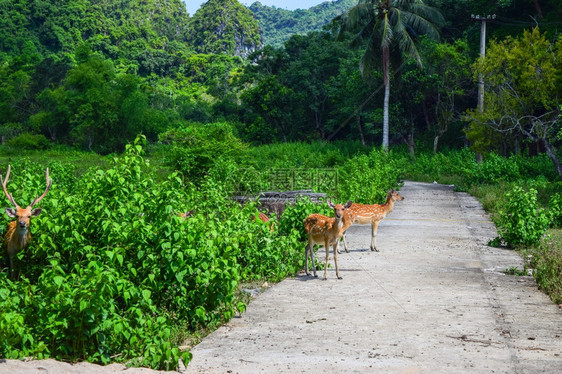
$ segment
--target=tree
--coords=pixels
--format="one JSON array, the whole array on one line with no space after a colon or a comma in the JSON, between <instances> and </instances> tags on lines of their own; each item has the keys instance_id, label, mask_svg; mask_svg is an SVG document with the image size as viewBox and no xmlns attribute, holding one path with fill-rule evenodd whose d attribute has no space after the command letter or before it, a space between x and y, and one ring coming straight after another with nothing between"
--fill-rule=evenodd
<instances>
[{"instance_id":1,"label":"tree","mask_svg":"<svg viewBox=\"0 0 562 374\"><path fill-rule=\"evenodd\" d=\"M451 124L460 119L461 115L459 108L459 102L470 88L472 86L470 76L470 62L468 56L468 47L466 42L462 40L457 40L453 43L437 43L429 41L424 44L424 59L427 63L424 70L426 74L430 78L432 83L428 92L426 92L424 104L424 113L430 111L426 108L431 109L433 120L431 124L427 123L432 129L434 139L433 144L433 152L437 152L439 140L448 131Z\"/></svg>"},{"instance_id":2,"label":"tree","mask_svg":"<svg viewBox=\"0 0 562 374\"><path fill-rule=\"evenodd\" d=\"M367 47L360 63L360 70L364 76L370 76L380 58L382 65L384 89L383 139L382 144L383 148L388 149L389 143L389 108L390 86L390 69L391 53L399 58L404 54L409 57L414 58L421 67L421 59L416 46L415 39L420 34L426 34L433 38L438 38L439 34L434 24L444 20L438 10L424 4L422 0L359 0L358 4L345 13L341 18L342 31L360 29L355 39L356 43L365 38L367 39Z\"/></svg>"},{"instance_id":3,"label":"tree","mask_svg":"<svg viewBox=\"0 0 562 374\"><path fill-rule=\"evenodd\" d=\"M471 123L467 135L472 140L479 141L482 133L486 132L483 127L502 134L504 138L508 136L521 136L543 148L556 167L562 180L562 167L557 155L557 146L560 140L558 135L560 131L560 111L562 92L562 38L560 34L555 41L550 41L536 28L531 31L525 31L520 38L507 37L504 41L492 42L485 58L478 61L474 66L474 75L482 74L487 87L483 113L470 109L467 116ZM517 152L518 142L513 145Z\"/></svg>"},{"instance_id":4,"label":"tree","mask_svg":"<svg viewBox=\"0 0 562 374\"><path fill-rule=\"evenodd\" d=\"M245 57L259 48L262 44L258 23L250 10L235 0L209 0L196 12L190 22L191 34L190 32L189 40L198 53L212 53L219 54L224 53L241 57Z\"/></svg>"}]
</instances>

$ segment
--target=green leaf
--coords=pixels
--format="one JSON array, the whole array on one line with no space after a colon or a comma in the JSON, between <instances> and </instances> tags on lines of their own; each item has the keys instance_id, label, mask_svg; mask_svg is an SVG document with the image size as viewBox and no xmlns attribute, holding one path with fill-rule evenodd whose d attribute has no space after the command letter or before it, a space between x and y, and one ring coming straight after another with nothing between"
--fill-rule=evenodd
<instances>
[{"instance_id":1,"label":"green leaf","mask_svg":"<svg viewBox=\"0 0 562 374\"><path fill-rule=\"evenodd\" d=\"M144 300L148 302L150 299L151 295L151 291L146 289L142 291L142 295L144 299Z\"/></svg>"}]
</instances>

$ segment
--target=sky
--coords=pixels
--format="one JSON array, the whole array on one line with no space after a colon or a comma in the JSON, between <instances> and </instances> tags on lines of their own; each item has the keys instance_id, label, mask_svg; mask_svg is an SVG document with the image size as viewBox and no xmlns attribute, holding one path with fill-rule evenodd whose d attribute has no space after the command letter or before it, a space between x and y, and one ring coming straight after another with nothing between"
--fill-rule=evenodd
<instances>
[{"instance_id":1,"label":"sky","mask_svg":"<svg viewBox=\"0 0 562 374\"><path fill-rule=\"evenodd\" d=\"M259 0L260 3L265 6L274 6L278 8L291 10L300 9L307 9L314 6L319 4L325 1L332 1L330 0ZM191 17L206 0L183 0L187 5L187 11ZM241 4L248 6L252 4L258 0L238 0Z\"/></svg>"}]
</instances>

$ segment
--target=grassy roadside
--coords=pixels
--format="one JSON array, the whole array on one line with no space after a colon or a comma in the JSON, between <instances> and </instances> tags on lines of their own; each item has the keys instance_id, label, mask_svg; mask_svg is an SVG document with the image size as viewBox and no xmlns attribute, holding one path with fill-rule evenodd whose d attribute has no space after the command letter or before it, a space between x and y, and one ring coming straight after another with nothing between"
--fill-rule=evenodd
<instances>
[{"instance_id":1,"label":"grassy roadside","mask_svg":"<svg viewBox=\"0 0 562 374\"><path fill-rule=\"evenodd\" d=\"M546 235L541 242L539 246L529 249L531 257L531 264L533 268L533 274L537 281L539 288L549 295L553 302L557 304L562 304L562 228L548 230Z\"/></svg>"},{"instance_id":2,"label":"grassy roadside","mask_svg":"<svg viewBox=\"0 0 562 374\"><path fill-rule=\"evenodd\" d=\"M548 228L539 243L535 245L518 245L515 249L524 257L529 257L533 275L537 282L538 287L549 296L554 303L558 304L562 304L562 228ZM509 189L510 185L505 183L499 183L494 185L471 186L468 192L479 200L494 222L498 222L499 212L505 208L506 203L505 192Z\"/></svg>"}]
</instances>

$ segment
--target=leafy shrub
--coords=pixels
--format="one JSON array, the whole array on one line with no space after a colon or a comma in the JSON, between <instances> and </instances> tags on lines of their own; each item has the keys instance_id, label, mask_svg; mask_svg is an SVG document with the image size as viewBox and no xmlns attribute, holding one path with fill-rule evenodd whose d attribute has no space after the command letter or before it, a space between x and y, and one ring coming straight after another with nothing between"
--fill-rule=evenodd
<instances>
[{"instance_id":1,"label":"leafy shrub","mask_svg":"<svg viewBox=\"0 0 562 374\"><path fill-rule=\"evenodd\" d=\"M558 193L551 197L548 206L548 211L550 212L552 225L554 227L562 228L562 194Z\"/></svg>"},{"instance_id":2,"label":"leafy shrub","mask_svg":"<svg viewBox=\"0 0 562 374\"><path fill-rule=\"evenodd\" d=\"M233 127L226 123L214 123L202 125L192 124L186 127L175 128L164 133L159 136L160 141L173 145L168 156L168 163L181 172L187 180L194 182L200 181L215 165L218 160L232 159L243 154L246 150L247 146L234 135Z\"/></svg>"},{"instance_id":3,"label":"leafy shrub","mask_svg":"<svg viewBox=\"0 0 562 374\"><path fill-rule=\"evenodd\" d=\"M500 237L510 246L521 245L530 245L537 244L549 226L550 222L547 212L543 209L538 209L537 198L537 191L532 188L526 191L520 186L515 186L512 190L506 194L506 198L507 202L505 211L499 211L500 231Z\"/></svg>"},{"instance_id":4,"label":"leafy shrub","mask_svg":"<svg viewBox=\"0 0 562 374\"><path fill-rule=\"evenodd\" d=\"M403 159L395 157L393 153L375 149L368 155L359 155L349 160L339 169L338 184L338 193L339 199L343 201L351 200L357 203L363 203L372 204L380 201L384 199L387 193L388 189L396 187L403 173Z\"/></svg>"},{"instance_id":5,"label":"leafy shrub","mask_svg":"<svg viewBox=\"0 0 562 374\"><path fill-rule=\"evenodd\" d=\"M7 141L6 145L15 149L16 150L43 150L47 149L51 146L51 142L44 136L40 134L34 134L25 132Z\"/></svg>"},{"instance_id":6,"label":"leafy shrub","mask_svg":"<svg viewBox=\"0 0 562 374\"><path fill-rule=\"evenodd\" d=\"M172 340L172 332L176 325L186 326L193 331L202 327L210 328L230 319L242 306L235 297L239 282L260 279L276 281L296 272L302 265L302 244L299 240L302 227L285 235L280 233L276 216L271 218L276 229L250 217L258 213L254 204L242 206L229 199L224 182L210 175L202 179L199 186L184 182L177 172L159 181L153 177L150 165L143 157L143 140L142 136L105 170L91 169L79 179L74 178L74 169L57 163L50 163L53 185L47 197L41 202L44 212L32 221L33 241L28 250L20 253L21 281L13 282L0 272L0 356L14 358L33 356L107 363L113 360L165 369L177 368L179 357L187 364L191 355L178 349L181 340ZM30 201L45 189L45 167L22 158L14 161L11 182L16 201ZM195 210L191 217L184 220L173 213L182 210Z\"/></svg>"},{"instance_id":7,"label":"leafy shrub","mask_svg":"<svg viewBox=\"0 0 562 374\"><path fill-rule=\"evenodd\" d=\"M333 216L333 210L329 208L326 203L321 203L317 204L310 201L308 197L297 198L294 204L287 204L287 205L281 217L279 231L284 235L296 235L303 242L307 240L305 231L304 230L304 220L311 214L316 213L328 216Z\"/></svg>"},{"instance_id":8,"label":"leafy shrub","mask_svg":"<svg viewBox=\"0 0 562 374\"><path fill-rule=\"evenodd\" d=\"M551 234L543 238L539 246L532 250L532 257L533 274L536 279L538 286L550 296L554 303L559 304L562 302L562 230L550 230Z\"/></svg>"}]
</instances>

